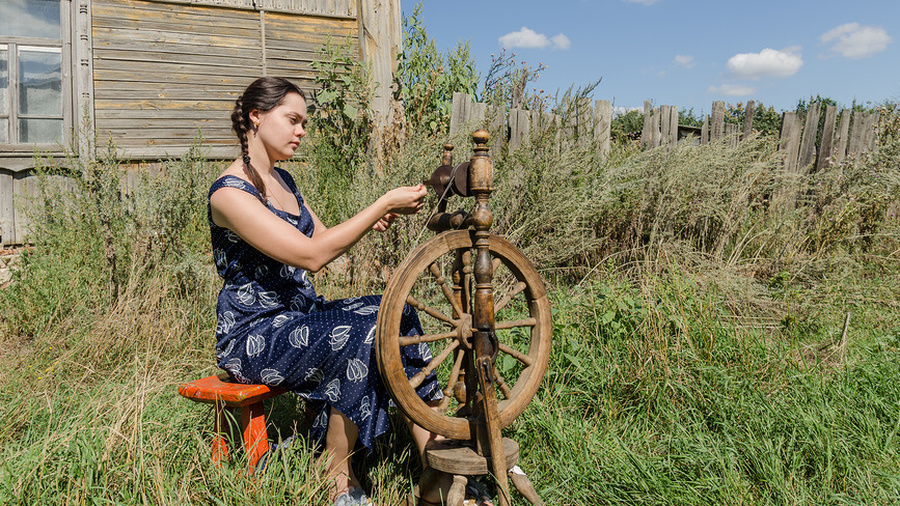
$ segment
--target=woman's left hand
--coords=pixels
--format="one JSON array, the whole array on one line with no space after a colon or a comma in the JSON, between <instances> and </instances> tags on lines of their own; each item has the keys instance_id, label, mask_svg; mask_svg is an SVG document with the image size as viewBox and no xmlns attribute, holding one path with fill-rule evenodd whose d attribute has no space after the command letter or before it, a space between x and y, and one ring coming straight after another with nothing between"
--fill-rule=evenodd
<instances>
[{"instance_id":1,"label":"woman's left hand","mask_svg":"<svg viewBox=\"0 0 900 506\"><path fill-rule=\"evenodd\" d=\"M388 213L372 226L373 231L383 232L387 230L391 226L397 215L393 213Z\"/></svg>"}]
</instances>

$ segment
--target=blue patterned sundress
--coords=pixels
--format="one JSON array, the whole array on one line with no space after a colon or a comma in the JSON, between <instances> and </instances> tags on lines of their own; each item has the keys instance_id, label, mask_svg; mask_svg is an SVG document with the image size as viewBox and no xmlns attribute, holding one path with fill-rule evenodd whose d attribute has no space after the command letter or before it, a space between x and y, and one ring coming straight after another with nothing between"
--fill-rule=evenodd
<instances>
[{"instance_id":1,"label":"blue patterned sundress","mask_svg":"<svg viewBox=\"0 0 900 506\"><path fill-rule=\"evenodd\" d=\"M328 422L329 406L339 410L359 428L359 441L370 451L374 449L376 438L391 429L388 411L390 399L378 371L374 349L375 327L381 296L375 295L328 301L317 294L305 270L278 262L255 249L230 230L214 224L208 207L213 253L218 273L225 281L217 302L216 350L218 365L240 383L258 383L290 389L305 399L316 414L311 430L311 439L320 446L324 443ZM308 236L313 235L314 223L291 176L283 169L276 169L297 198L301 212L299 216L282 211L267 203L269 210ZM402 358L408 377L417 373L433 358L427 344L402 348ZM235 176L226 175L212 183L209 196L222 187L238 188L260 198L253 184ZM404 310L400 331L407 335L421 334L422 330L415 310L407 305ZM443 396L433 372L416 391L426 401L439 399Z\"/></svg>"}]
</instances>

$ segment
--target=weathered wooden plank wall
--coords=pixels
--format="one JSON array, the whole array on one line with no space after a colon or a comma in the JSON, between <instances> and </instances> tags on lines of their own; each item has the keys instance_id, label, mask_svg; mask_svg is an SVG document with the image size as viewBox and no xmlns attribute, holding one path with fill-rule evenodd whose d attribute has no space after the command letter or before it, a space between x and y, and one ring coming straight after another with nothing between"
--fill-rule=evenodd
<instances>
[{"instance_id":1,"label":"weathered wooden plank wall","mask_svg":"<svg viewBox=\"0 0 900 506\"><path fill-rule=\"evenodd\" d=\"M93 53L95 126L100 142L113 141L123 158L136 159L182 155L200 134L213 157L227 157L236 155L236 143L230 127L229 114L239 91L259 75L278 75L294 79L301 87L312 90L314 75L310 63L319 59L318 50L330 39L338 45L346 40L358 48L358 21L350 16L346 1L341 15L325 16L326 3L299 0L269 1L275 9L306 8L317 15L275 11L271 12L204 5L175 4L151 0L93 0Z\"/></svg>"}]
</instances>

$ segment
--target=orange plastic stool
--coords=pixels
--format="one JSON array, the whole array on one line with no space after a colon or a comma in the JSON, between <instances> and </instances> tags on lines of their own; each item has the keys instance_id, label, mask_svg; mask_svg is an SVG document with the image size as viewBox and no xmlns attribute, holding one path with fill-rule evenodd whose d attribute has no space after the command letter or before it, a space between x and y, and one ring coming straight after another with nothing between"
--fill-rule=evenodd
<instances>
[{"instance_id":1,"label":"orange plastic stool","mask_svg":"<svg viewBox=\"0 0 900 506\"><path fill-rule=\"evenodd\" d=\"M214 426L215 434L212 446L212 460L217 462L228 458L227 436L230 428L229 420L224 408L240 408L241 416L241 430L250 469L253 470L259 460L269 449L263 401L286 392L286 389L257 384L245 384L233 383L226 372L179 385L179 394L191 400L215 405L215 415Z\"/></svg>"}]
</instances>

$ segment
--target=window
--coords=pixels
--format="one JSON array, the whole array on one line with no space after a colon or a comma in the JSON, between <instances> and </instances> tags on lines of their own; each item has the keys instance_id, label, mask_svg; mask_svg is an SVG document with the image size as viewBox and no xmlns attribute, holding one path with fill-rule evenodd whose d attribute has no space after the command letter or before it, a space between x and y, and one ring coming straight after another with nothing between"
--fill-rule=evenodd
<instances>
[{"instance_id":1,"label":"window","mask_svg":"<svg viewBox=\"0 0 900 506\"><path fill-rule=\"evenodd\" d=\"M14 148L31 149L36 145L53 145L67 142L66 116L68 83L64 82L63 68L67 61L63 51L63 4L69 3L58 0L5 0L0 6L0 144L10 145Z\"/></svg>"}]
</instances>

